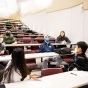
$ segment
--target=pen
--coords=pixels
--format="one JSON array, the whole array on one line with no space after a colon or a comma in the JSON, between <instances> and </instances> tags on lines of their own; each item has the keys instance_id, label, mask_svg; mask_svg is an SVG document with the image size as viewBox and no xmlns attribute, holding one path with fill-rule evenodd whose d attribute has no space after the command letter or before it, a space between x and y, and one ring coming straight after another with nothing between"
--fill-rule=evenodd
<instances>
[{"instance_id":1,"label":"pen","mask_svg":"<svg viewBox=\"0 0 88 88\"><path fill-rule=\"evenodd\" d=\"M77 76L77 74L71 73L73 75Z\"/></svg>"}]
</instances>

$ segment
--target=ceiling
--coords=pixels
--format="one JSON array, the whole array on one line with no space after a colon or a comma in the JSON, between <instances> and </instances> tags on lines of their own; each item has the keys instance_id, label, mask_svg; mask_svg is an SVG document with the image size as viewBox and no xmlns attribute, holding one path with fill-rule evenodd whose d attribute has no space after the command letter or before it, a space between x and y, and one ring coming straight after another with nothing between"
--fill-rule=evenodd
<instances>
[{"instance_id":1,"label":"ceiling","mask_svg":"<svg viewBox=\"0 0 88 88\"><path fill-rule=\"evenodd\" d=\"M35 12L37 10L45 9L52 0L47 0L49 1L45 0L0 0L0 18L4 18L15 17L15 15L19 15L17 16L22 15L29 13Z\"/></svg>"}]
</instances>

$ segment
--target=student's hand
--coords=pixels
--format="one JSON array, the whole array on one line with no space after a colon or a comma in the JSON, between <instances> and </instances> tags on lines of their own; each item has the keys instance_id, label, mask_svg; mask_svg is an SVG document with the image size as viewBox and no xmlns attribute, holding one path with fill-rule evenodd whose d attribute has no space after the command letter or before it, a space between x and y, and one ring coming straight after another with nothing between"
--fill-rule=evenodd
<instances>
[{"instance_id":1,"label":"student's hand","mask_svg":"<svg viewBox=\"0 0 88 88\"><path fill-rule=\"evenodd\" d=\"M15 43L11 43L13 44L17 44L17 42L13 42Z\"/></svg>"},{"instance_id":2,"label":"student's hand","mask_svg":"<svg viewBox=\"0 0 88 88\"><path fill-rule=\"evenodd\" d=\"M1 55L5 54L4 53L4 50L0 52Z\"/></svg>"},{"instance_id":3,"label":"student's hand","mask_svg":"<svg viewBox=\"0 0 88 88\"><path fill-rule=\"evenodd\" d=\"M64 65L60 65L60 68L65 68Z\"/></svg>"},{"instance_id":4,"label":"student's hand","mask_svg":"<svg viewBox=\"0 0 88 88\"><path fill-rule=\"evenodd\" d=\"M1 43L4 45L5 45L5 42Z\"/></svg>"},{"instance_id":5,"label":"student's hand","mask_svg":"<svg viewBox=\"0 0 88 88\"><path fill-rule=\"evenodd\" d=\"M38 76L34 74L30 74L29 77L35 80L39 79L38 78Z\"/></svg>"},{"instance_id":6,"label":"student's hand","mask_svg":"<svg viewBox=\"0 0 88 88\"><path fill-rule=\"evenodd\" d=\"M77 68L75 68L71 71L77 71Z\"/></svg>"}]
</instances>

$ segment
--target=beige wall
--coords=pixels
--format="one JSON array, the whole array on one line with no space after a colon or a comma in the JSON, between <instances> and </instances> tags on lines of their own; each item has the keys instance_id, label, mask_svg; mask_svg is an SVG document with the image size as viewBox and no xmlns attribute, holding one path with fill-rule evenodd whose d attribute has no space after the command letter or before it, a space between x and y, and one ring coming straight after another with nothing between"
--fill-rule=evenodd
<instances>
[{"instance_id":1,"label":"beige wall","mask_svg":"<svg viewBox=\"0 0 88 88\"><path fill-rule=\"evenodd\" d=\"M13 19L20 20L20 11L17 11L17 12L9 16L8 19Z\"/></svg>"},{"instance_id":2,"label":"beige wall","mask_svg":"<svg viewBox=\"0 0 88 88\"><path fill-rule=\"evenodd\" d=\"M73 7L83 3L85 1L83 0L54 0L52 4L49 8L46 9L47 12L51 12L65 9Z\"/></svg>"},{"instance_id":3,"label":"beige wall","mask_svg":"<svg viewBox=\"0 0 88 88\"><path fill-rule=\"evenodd\" d=\"M88 10L88 0L85 0L84 4L83 2L83 8L84 10Z\"/></svg>"},{"instance_id":4,"label":"beige wall","mask_svg":"<svg viewBox=\"0 0 88 88\"><path fill-rule=\"evenodd\" d=\"M42 11L46 10L47 13L52 12L53 12L57 11L71 8L81 4L83 4L83 6L82 6L84 10L87 10L88 8L88 0L53 0L52 4L47 8L45 9L33 11L32 14L38 13Z\"/></svg>"}]
</instances>

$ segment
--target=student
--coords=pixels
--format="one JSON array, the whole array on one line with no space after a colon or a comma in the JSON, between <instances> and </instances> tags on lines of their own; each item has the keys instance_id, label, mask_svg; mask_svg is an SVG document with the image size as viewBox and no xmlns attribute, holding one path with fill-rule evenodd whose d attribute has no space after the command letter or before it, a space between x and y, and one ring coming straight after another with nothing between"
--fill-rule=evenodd
<instances>
[{"instance_id":1,"label":"student","mask_svg":"<svg viewBox=\"0 0 88 88\"><path fill-rule=\"evenodd\" d=\"M43 53L45 52L49 53L47 52L54 52L54 46L50 43L50 39L49 36L46 36L45 38L45 42L41 44L39 48L39 52ZM44 68L48 68L47 64L50 60L55 61L57 62L57 66L60 66L61 62L62 64L62 60L59 56L55 57L57 56L51 56L53 57L43 58L43 65L42 63L43 67Z\"/></svg>"},{"instance_id":2,"label":"student","mask_svg":"<svg viewBox=\"0 0 88 88\"><path fill-rule=\"evenodd\" d=\"M5 48L3 44L1 42L0 45L0 55L4 55L5 51Z\"/></svg>"},{"instance_id":3,"label":"student","mask_svg":"<svg viewBox=\"0 0 88 88\"><path fill-rule=\"evenodd\" d=\"M5 48L3 44L2 45L3 39L1 32L0 35L0 55L3 55L5 51Z\"/></svg>"},{"instance_id":4,"label":"student","mask_svg":"<svg viewBox=\"0 0 88 88\"><path fill-rule=\"evenodd\" d=\"M8 28L5 32L5 34L3 36L3 44L17 44L17 42L14 36L11 34L11 30L9 29ZM9 54L11 54L13 50L13 47L6 47L6 50L9 50Z\"/></svg>"},{"instance_id":5,"label":"student","mask_svg":"<svg viewBox=\"0 0 88 88\"><path fill-rule=\"evenodd\" d=\"M5 47L1 42L0 45L0 56L4 55L5 53L6 48ZM6 63L4 62L0 62L0 70L2 68L1 65L4 66L5 66Z\"/></svg>"},{"instance_id":6,"label":"student","mask_svg":"<svg viewBox=\"0 0 88 88\"><path fill-rule=\"evenodd\" d=\"M17 44L17 43L13 35L11 34L11 30L7 29L5 32L5 34L3 36L3 44Z\"/></svg>"},{"instance_id":7,"label":"student","mask_svg":"<svg viewBox=\"0 0 88 88\"><path fill-rule=\"evenodd\" d=\"M0 43L4 42L3 41L3 37L0 31Z\"/></svg>"},{"instance_id":8,"label":"student","mask_svg":"<svg viewBox=\"0 0 88 88\"><path fill-rule=\"evenodd\" d=\"M68 43L72 43L71 42L68 37L65 36L65 32L63 31L61 31L59 36L57 38L55 42L58 43L64 44ZM59 48L66 47L66 45L61 45L59 46L57 47Z\"/></svg>"},{"instance_id":9,"label":"student","mask_svg":"<svg viewBox=\"0 0 88 88\"><path fill-rule=\"evenodd\" d=\"M37 76L30 74L29 76L29 73L27 69L25 61L24 50L21 48L15 48L12 53L11 57L12 57L11 61L9 61L3 73L3 77L1 81L1 83L9 83L21 81L26 80L30 78L38 79L35 77Z\"/></svg>"},{"instance_id":10,"label":"student","mask_svg":"<svg viewBox=\"0 0 88 88\"><path fill-rule=\"evenodd\" d=\"M74 71L79 70L88 71L88 58L86 56L86 54L85 54L88 47L88 46L85 42L81 41L77 43L76 48L76 54L78 54L74 56L73 60L74 60L72 64L69 66L68 70L76 70ZM65 67L63 66L61 65L61 67Z\"/></svg>"}]
</instances>

